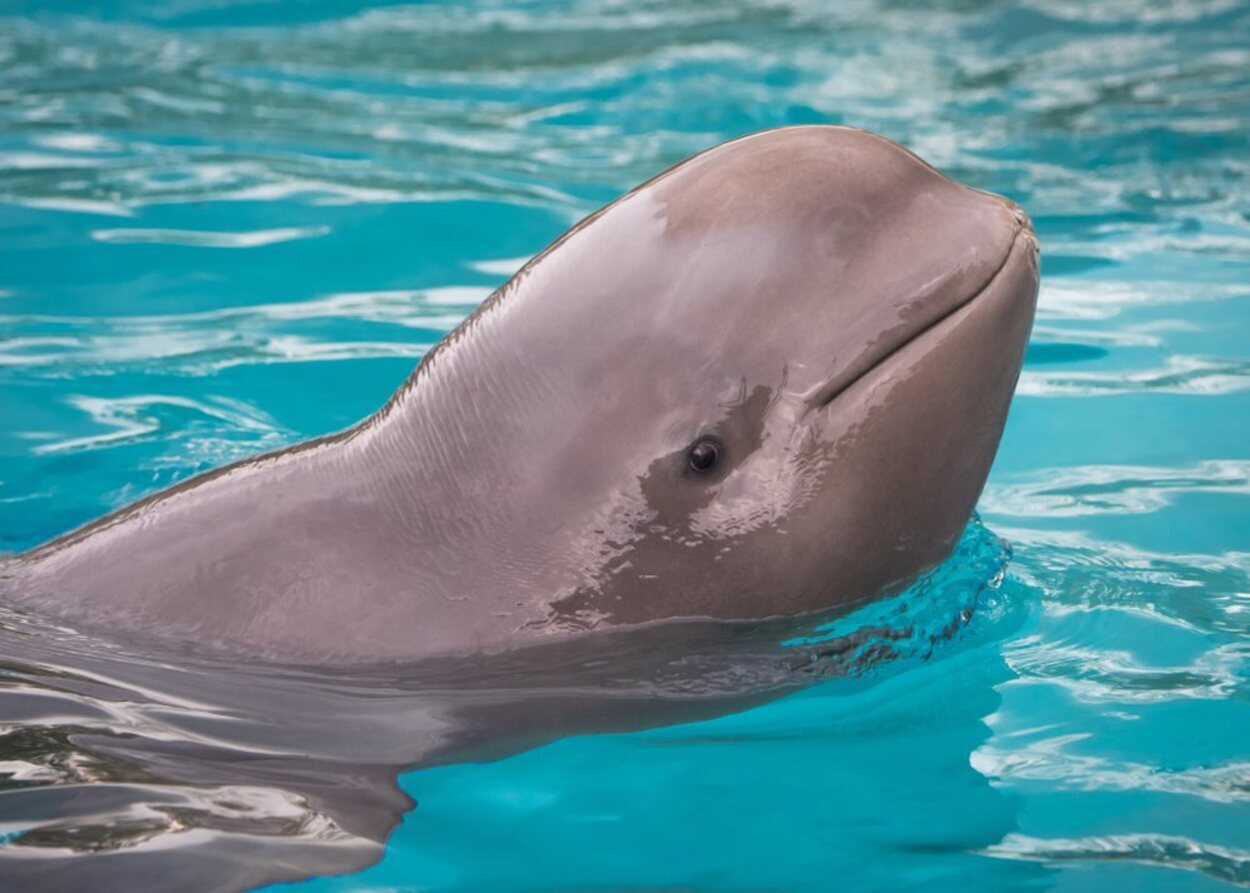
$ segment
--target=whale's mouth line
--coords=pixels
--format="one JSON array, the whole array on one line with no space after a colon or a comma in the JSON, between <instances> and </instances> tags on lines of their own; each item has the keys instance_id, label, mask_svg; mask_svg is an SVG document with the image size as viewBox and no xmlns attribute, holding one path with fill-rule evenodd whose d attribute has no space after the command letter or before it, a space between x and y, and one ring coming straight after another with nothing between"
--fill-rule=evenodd
<instances>
[{"instance_id":1,"label":"whale's mouth line","mask_svg":"<svg viewBox=\"0 0 1250 893\"><path fill-rule=\"evenodd\" d=\"M872 364L849 380L826 392L823 388L811 401L811 410L818 411L826 407L868 375L889 361L914 342L974 303L994 286L1007 267L1023 236L1030 235L1033 230L1022 221L1016 230L1002 260L984 283L967 297L905 338Z\"/></svg>"}]
</instances>

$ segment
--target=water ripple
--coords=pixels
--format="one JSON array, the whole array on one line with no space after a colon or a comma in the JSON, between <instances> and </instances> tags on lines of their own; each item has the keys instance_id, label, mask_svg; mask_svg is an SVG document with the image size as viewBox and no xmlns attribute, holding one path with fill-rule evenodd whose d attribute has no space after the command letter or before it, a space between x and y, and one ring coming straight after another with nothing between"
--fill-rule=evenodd
<instances>
[{"instance_id":1,"label":"water ripple","mask_svg":"<svg viewBox=\"0 0 1250 893\"><path fill-rule=\"evenodd\" d=\"M1233 360L1181 355L1171 355L1161 367L1129 371L1062 371L1046 372L1027 370L1022 373L1017 391L1021 395L1035 397L1094 397L1147 392L1215 396L1233 393L1250 388L1250 360Z\"/></svg>"},{"instance_id":2,"label":"water ripple","mask_svg":"<svg viewBox=\"0 0 1250 893\"><path fill-rule=\"evenodd\" d=\"M217 248L246 248L261 247L301 239L314 238L328 234L331 229L327 226L270 229L247 232L215 232L182 230L134 228L93 230L91 236L98 241L115 244L162 244Z\"/></svg>"},{"instance_id":3,"label":"water ripple","mask_svg":"<svg viewBox=\"0 0 1250 893\"><path fill-rule=\"evenodd\" d=\"M985 745L973 753L972 762L978 771L1001 782L1043 782L1059 790L1146 791L1206 799L1218 803L1242 803L1250 801L1250 762L1236 762L1221 766L1186 769L1165 769L1149 764L1074 753L1065 746L1081 741L1084 736L1061 735L1034 741L1021 745L1011 739Z\"/></svg>"},{"instance_id":4,"label":"water ripple","mask_svg":"<svg viewBox=\"0 0 1250 893\"><path fill-rule=\"evenodd\" d=\"M1188 466L1170 467L1112 466L1088 466L1042 469L1030 472L1026 481L1011 484L1001 479L989 484L980 504L985 512L1021 517L1077 517L1086 515L1148 513L1165 508L1179 495L1200 492L1250 495L1250 460L1213 460Z\"/></svg>"},{"instance_id":5,"label":"water ripple","mask_svg":"<svg viewBox=\"0 0 1250 893\"><path fill-rule=\"evenodd\" d=\"M112 399L78 396L71 397L68 402L88 416L98 426L111 429L104 433L41 443L31 448L34 455L97 449L166 438L170 427L182 435L201 427L213 432L213 440L233 444L232 432L249 434L247 452L280 445L285 438L270 419L252 407L238 401L220 398L211 401L200 401L174 396L140 395Z\"/></svg>"},{"instance_id":6,"label":"water ripple","mask_svg":"<svg viewBox=\"0 0 1250 893\"><path fill-rule=\"evenodd\" d=\"M1006 858L1031 859L1057 863L1127 861L1197 871L1216 879L1242 885L1250 884L1250 851L1233 849L1199 842L1184 837L1144 834L1097 836L1069 839L1041 839L1013 833L997 845L986 850L989 854Z\"/></svg>"}]
</instances>

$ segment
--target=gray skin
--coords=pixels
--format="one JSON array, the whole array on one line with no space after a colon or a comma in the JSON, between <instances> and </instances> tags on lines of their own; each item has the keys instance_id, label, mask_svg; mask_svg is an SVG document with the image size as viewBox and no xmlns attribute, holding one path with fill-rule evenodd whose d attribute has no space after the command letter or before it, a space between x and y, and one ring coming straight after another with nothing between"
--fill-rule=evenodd
<instances>
[{"instance_id":1,"label":"gray skin","mask_svg":"<svg viewBox=\"0 0 1250 893\"><path fill-rule=\"evenodd\" d=\"M2 571L11 601L70 620L159 633L278 659L344 663L499 651L601 628L683 617L746 620L832 609L896 588L948 555L974 508L997 448L1034 314L1038 282L1038 245L1023 211L1005 199L960 185L885 138L854 129L816 126L767 131L718 146L672 168L578 224L528 264L431 352L382 410L347 431L205 473L13 559ZM708 473L690 468L689 447L708 435L721 443L721 461Z\"/></svg>"}]
</instances>

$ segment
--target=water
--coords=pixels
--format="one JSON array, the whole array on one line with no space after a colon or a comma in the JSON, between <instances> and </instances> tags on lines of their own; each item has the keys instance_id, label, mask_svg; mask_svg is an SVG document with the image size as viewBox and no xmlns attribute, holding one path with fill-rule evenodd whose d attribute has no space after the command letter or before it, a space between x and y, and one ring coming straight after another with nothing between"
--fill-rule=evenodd
<instances>
[{"instance_id":1,"label":"water","mask_svg":"<svg viewBox=\"0 0 1250 893\"><path fill-rule=\"evenodd\" d=\"M303 890L436 889L1098 889L1203 890L1250 884L1250 85L1250 4L944 2L925 12L895 3L576 2L443 5L101 1L5 4L0 55L0 549L21 550L145 493L222 462L345 426L378 406L432 344L523 261L580 216L681 157L737 134L788 123L853 123L894 137L960 180L1014 197L1030 211L1042 240L1044 277L1037 325L1002 449L967 549L904 604L931 609L925 631L968 613L950 634L908 639L890 656L816 673L788 696L747 707L700 689L692 707L622 723L615 734L570 723L557 741L459 755L402 775L403 796L388 786L412 735L489 741L490 718L534 693L483 668L479 714L393 679L285 680L275 694L233 704L174 659L92 651L72 636L6 619L6 725L0 727L0 868L12 882L32 859L117 861L162 852L191 865L202 848L279 868L288 856L335 871L381 857L373 868L305 883ZM271 684L241 668L215 668L240 689ZM401 816L383 854L360 844ZM746 690L778 689L762 657ZM566 699L574 717L604 681Z\"/></svg>"}]
</instances>

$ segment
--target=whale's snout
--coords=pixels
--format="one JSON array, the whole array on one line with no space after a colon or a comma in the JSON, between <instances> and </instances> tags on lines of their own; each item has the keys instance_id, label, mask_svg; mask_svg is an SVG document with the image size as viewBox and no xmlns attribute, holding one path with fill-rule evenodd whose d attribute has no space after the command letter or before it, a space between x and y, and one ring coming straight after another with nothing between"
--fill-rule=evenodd
<instances>
[{"instance_id":1,"label":"whale's snout","mask_svg":"<svg viewBox=\"0 0 1250 893\"><path fill-rule=\"evenodd\" d=\"M1034 316L1039 283L1039 244L1029 216L1011 200L948 182L959 190L948 202L948 230L935 232L931 239L949 253L952 263L932 285L898 299L898 324L867 345L857 368L828 384L812 410L826 454L832 457L821 510L826 513L827 566L834 586L846 593L869 593L898 584L948 555L976 505L993 461L1022 364Z\"/></svg>"},{"instance_id":2,"label":"whale's snout","mask_svg":"<svg viewBox=\"0 0 1250 893\"><path fill-rule=\"evenodd\" d=\"M829 170L831 196L841 203L833 227L847 257L825 301L813 314L825 339L834 338L824 378L808 385L802 396L811 410L824 408L868 374L892 360L911 343L948 320L954 324L970 314L960 312L992 294L994 300L1017 301L1031 317L1038 278L1038 244L1031 220L1022 208L1009 198L956 183L892 142L858 131L850 141L851 152L838 142L833 146L869 171L885 170L889 173L874 182L869 176L846 177L840 169ZM976 348L986 373L1013 376L1026 331L1001 335ZM858 345L856 351L845 350L846 343Z\"/></svg>"}]
</instances>

